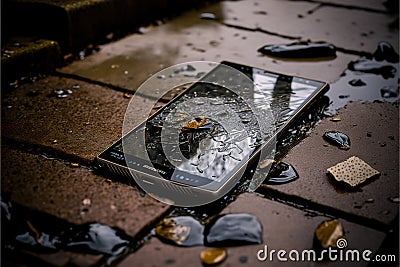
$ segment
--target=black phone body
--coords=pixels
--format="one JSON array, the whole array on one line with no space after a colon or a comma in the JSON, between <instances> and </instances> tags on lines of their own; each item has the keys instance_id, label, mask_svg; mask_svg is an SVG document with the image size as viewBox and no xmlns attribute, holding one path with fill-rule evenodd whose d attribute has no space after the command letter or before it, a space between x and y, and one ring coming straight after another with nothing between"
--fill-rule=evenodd
<instances>
[{"instance_id":1,"label":"black phone body","mask_svg":"<svg viewBox=\"0 0 400 267\"><path fill-rule=\"evenodd\" d=\"M185 206L185 199L190 198L188 206L192 206L217 199L222 196L237 183L252 161L258 160L261 148L269 145L280 136L311 103L328 90L328 85L323 82L298 77L275 73L260 69L231 62L224 61L208 73L205 77L218 76L214 79L224 79L229 77L219 77L220 66L227 66L235 69L246 75L259 89L270 104L272 115L274 119L273 131L265 142L259 142L259 132L257 132L260 122L251 112L251 109L243 98L222 86L213 83L206 79L202 79L195 83L142 123L104 151L96 159L99 166L111 172L133 178L145 191L168 203ZM217 120L213 120L212 113L218 113L219 106L228 106L240 121L235 122L230 117L221 123ZM180 129L176 132L175 143L168 144L161 130L169 127L168 121L172 119ZM242 138L237 138L233 141L227 141L236 129L230 125L242 123L242 129L249 134ZM181 118L181 113L185 111L193 115ZM199 113L190 112L198 106ZM192 114L201 114L202 109L205 116L195 116ZM177 108L181 108L180 112L174 112ZM183 196L177 201L177 195Z\"/></svg>"}]
</instances>

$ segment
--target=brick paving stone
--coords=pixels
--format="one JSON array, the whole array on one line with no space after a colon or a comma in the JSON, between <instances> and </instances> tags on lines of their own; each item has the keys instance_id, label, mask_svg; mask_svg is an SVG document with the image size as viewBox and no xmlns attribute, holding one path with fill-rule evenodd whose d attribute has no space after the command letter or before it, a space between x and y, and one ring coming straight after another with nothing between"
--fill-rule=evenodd
<instances>
[{"instance_id":1,"label":"brick paving stone","mask_svg":"<svg viewBox=\"0 0 400 267\"><path fill-rule=\"evenodd\" d=\"M283 160L292 164L298 172L300 178L292 183L272 186L263 185L260 187L281 192L290 196L296 196L353 214L388 224L396 217L399 208L398 204L390 202L387 198L399 195L399 140L398 132L399 126L398 121L399 117L398 104L384 103L363 103L355 102L338 111L338 116L343 120L335 122L325 119L310 132L309 137L304 139L301 143L293 148ZM329 179L326 173L326 169L354 155L362 159L374 168L381 172L380 177L362 186L360 190L349 191L337 185L336 181ZM346 133L351 139L351 148L347 151L341 150L334 146L324 146L328 144L321 138L325 131L336 130Z\"/></svg>"},{"instance_id":2,"label":"brick paving stone","mask_svg":"<svg viewBox=\"0 0 400 267\"><path fill-rule=\"evenodd\" d=\"M98 222L117 227L123 230L129 235L134 236L147 225L161 216L168 210L168 205L157 201L149 196L142 197L137 189L131 186L117 182L113 182L95 174L84 168L74 168L64 162L46 159L39 155L34 155L9 148L3 144L1 166L2 172L1 189L3 194L9 194L12 201L34 210L39 210L76 224L81 224L87 222Z\"/></svg>"},{"instance_id":3,"label":"brick paving stone","mask_svg":"<svg viewBox=\"0 0 400 267\"><path fill-rule=\"evenodd\" d=\"M6 37L12 34L44 36L59 41L61 46L67 51L72 49L76 50L81 49L91 43L106 40L106 36L111 33L116 35L121 33L130 32L144 23L150 23L156 20L178 13L183 10L200 4L202 2L197 0L184 1L152 0L139 2L135 1L109 0L68 0L64 1L42 0L18 0L10 2L5 2L6 11L5 16L8 29Z\"/></svg>"},{"instance_id":4,"label":"brick paving stone","mask_svg":"<svg viewBox=\"0 0 400 267\"><path fill-rule=\"evenodd\" d=\"M34 252L22 251L23 259L15 259L18 260L22 260L25 262L30 262L25 258L28 256L33 257L42 261L41 265L45 263L55 267L63 267L72 266L87 267L98 266L98 263L102 260L103 256L101 255L80 254L72 252L61 251L54 253L32 253Z\"/></svg>"},{"instance_id":5,"label":"brick paving stone","mask_svg":"<svg viewBox=\"0 0 400 267\"><path fill-rule=\"evenodd\" d=\"M77 157L87 163L91 162L99 153L121 137L123 120L126 108L130 100L124 97L123 93L88 83L71 79L50 76L35 83L24 85L3 97L2 102L2 136L19 142L42 146ZM137 112L134 123L138 123L144 120L143 107L149 104L144 98L135 108ZM72 90L73 92L65 98L58 98L50 95L57 89ZM79 85L80 89L72 89L75 84Z\"/></svg>"},{"instance_id":6,"label":"brick paving stone","mask_svg":"<svg viewBox=\"0 0 400 267\"><path fill-rule=\"evenodd\" d=\"M295 37L300 37L304 40L310 39L313 41L325 41L330 42L339 47L359 51L373 52L380 41L389 41L394 47L398 47L398 30L390 30L388 26L395 18L385 14L352 9L327 6L316 8L318 4L309 2L283 1L274 0L264 1L250 0L252 1L222 2L222 9L227 11L224 16L224 22L229 24L251 28L259 27L266 30L283 35ZM266 15L256 15L265 10ZM313 14L307 14L309 10Z\"/></svg>"},{"instance_id":7,"label":"brick paving stone","mask_svg":"<svg viewBox=\"0 0 400 267\"><path fill-rule=\"evenodd\" d=\"M364 9L369 9L383 12L387 12L388 11L386 7L384 5L385 0L378 0L380 1L374 0L366 0L362 1L356 0L318 0L318 2L338 5L349 6Z\"/></svg>"},{"instance_id":8,"label":"brick paving stone","mask_svg":"<svg viewBox=\"0 0 400 267\"><path fill-rule=\"evenodd\" d=\"M59 70L60 72L74 75L117 86L134 91L148 78L153 74L166 67L179 63L190 61L205 60L219 62L223 60L227 60L250 65L274 71L303 76L329 82L334 82L350 61L357 57L339 52L335 60L307 61L280 61L260 54L256 50L267 43L287 43L292 41L286 39L258 32L247 31L224 26L216 21L202 20L198 16L207 9L189 12L160 26L150 28L142 35L134 34L118 41L102 46L100 52L81 61L77 61ZM214 8L218 8L218 4L216 4ZM282 27L285 23L280 23Z\"/></svg>"},{"instance_id":9,"label":"brick paving stone","mask_svg":"<svg viewBox=\"0 0 400 267\"><path fill-rule=\"evenodd\" d=\"M3 70L2 75L3 77L2 84L6 84L6 82L13 82L22 76L52 71L57 67L61 67L62 59L60 48L57 42L49 40L34 40L27 38L19 38L1 46L2 56L1 66Z\"/></svg>"},{"instance_id":10,"label":"brick paving stone","mask_svg":"<svg viewBox=\"0 0 400 267\"><path fill-rule=\"evenodd\" d=\"M260 197L254 194L246 193L239 196L237 200L232 203L222 211L222 214L231 213L249 213L254 215L259 218L263 226L263 244L234 247L227 247L228 255L227 259L217 266L293 266L294 262L278 262L276 258L276 254L273 262L268 261L262 262L257 260L257 252L264 247L264 244L268 246L268 250L275 249L275 250L284 249L288 251L295 249L301 251L305 249L312 249L314 230L321 222L329 218L322 216L311 217L302 211L292 207ZM157 238L153 238L136 252L130 255L119 265L120 267L137 266L202 266L199 256L204 247L194 247L188 248L176 247L162 243ZM384 238L385 234L381 232L340 219L339 219L344 228L349 250L353 249L377 251ZM365 261L348 263L342 262L301 262L295 263L304 266L338 266L368 266Z\"/></svg>"}]
</instances>

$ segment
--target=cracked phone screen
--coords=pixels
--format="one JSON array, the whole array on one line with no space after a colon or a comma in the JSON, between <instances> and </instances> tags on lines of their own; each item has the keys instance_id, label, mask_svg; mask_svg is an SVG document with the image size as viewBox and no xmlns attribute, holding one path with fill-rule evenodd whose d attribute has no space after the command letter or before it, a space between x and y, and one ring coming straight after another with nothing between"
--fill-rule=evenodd
<instances>
[{"instance_id":1,"label":"cracked phone screen","mask_svg":"<svg viewBox=\"0 0 400 267\"><path fill-rule=\"evenodd\" d=\"M281 125L287 122L296 111L313 92L318 89L319 83L311 83L307 80L272 73L257 69L251 68L251 72L246 72L249 81L236 81L217 68L200 81L194 84L180 96L143 124L128 134L124 140L131 148L128 154L132 156L131 165L156 170L165 179L179 180L182 175L176 173L176 169L217 183L211 189L218 189L221 183L239 167L241 163L249 159L253 152L271 137ZM145 159L150 159L152 166L146 165ZM255 84L259 90L253 90ZM230 91L226 88L236 88ZM118 150L123 148L114 147ZM145 141L140 140L144 137Z\"/></svg>"}]
</instances>

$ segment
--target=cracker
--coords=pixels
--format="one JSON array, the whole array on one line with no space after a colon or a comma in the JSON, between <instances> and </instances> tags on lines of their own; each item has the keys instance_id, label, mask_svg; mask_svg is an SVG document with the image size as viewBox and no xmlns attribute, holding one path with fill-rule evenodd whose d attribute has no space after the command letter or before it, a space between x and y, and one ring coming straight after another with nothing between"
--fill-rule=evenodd
<instances>
[{"instance_id":1,"label":"cracker","mask_svg":"<svg viewBox=\"0 0 400 267\"><path fill-rule=\"evenodd\" d=\"M348 184L353 187L354 187L363 183L368 179L380 174L380 172L376 170L359 158L354 156L344 161L339 163L334 166L327 169L328 173L329 173L338 181L342 181Z\"/></svg>"}]
</instances>

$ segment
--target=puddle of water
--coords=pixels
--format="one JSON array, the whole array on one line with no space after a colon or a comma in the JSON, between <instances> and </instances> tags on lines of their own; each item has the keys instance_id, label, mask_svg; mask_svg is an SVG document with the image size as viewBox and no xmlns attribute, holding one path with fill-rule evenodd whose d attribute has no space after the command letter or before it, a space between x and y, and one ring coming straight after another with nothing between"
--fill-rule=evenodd
<instances>
[{"instance_id":1,"label":"puddle of water","mask_svg":"<svg viewBox=\"0 0 400 267\"><path fill-rule=\"evenodd\" d=\"M75 225L68 228L63 235L63 249L74 251L79 253L102 254L113 256L121 255L129 250L129 247L132 239L119 229L115 229L103 224L97 223L88 223L81 225Z\"/></svg>"},{"instance_id":2,"label":"puddle of water","mask_svg":"<svg viewBox=\"0 0 400 267\"><path fill-rule=\"evenodd\" d=\"M267 45L262 47L257 51L266 55L275 57L295 59L302 58L332 58L336 57L336 47L331 44L323 42L316 42L312 43L306 42L297 42L289 44Z\"/></svg>"},{"instance_id":3,"label":"puddle of water","mask_svg":"<svg viewBox=\"0 0 400 267\"><path fill-rule=\"evenodd\" d=\"M15 204L1 198L2 228L8 230L2 234L2 248L12 251L23 249L38 252L56 252L60 250L74 251L78 253L97 254L102 254L109 258L106 262L110 263L117 257L123 255L138 246L130 237L121 230L98 223L89 223L81 225L76 225L72 224L50 215L28 209Z\"/></svg>"},{"instance_id":4,"label":"puddle of water","mask_svg":"<svg viewBox=\"0 0 400 267\"><path fill-rule=\"evenodd\" d=\"M299 178L299 176L297 172L294 167L290 164L285 162L279 162L275 164L274 164L264 182L264 184L274 185L279 184L283 184L291 182Z\"/></svg>"},{"instance_id":5,"label":"puddle of water","mask_svg":"<svg viewBox=\"0 0 400 267\"><path fill-rule=\"evenodd\" d=\"M205 244L209 246L234 246L252 244L262 244L262 225L258 219L254 216L249 214L242 213L240 214L228 214L220 216L216 218L206 225L205 232Z\"/></svg>"},{"instance_id":6,"label":"puddle of water","mask_svg":"<svg viewBox=\"0 0 400 267\"><path fill-rule=\"evenodd\" d=\"M337 131L328 131L323 134L324 141L325 140L331 144L334 145L343 150L347 150L350 149L350 138L345 134L341 132Z\"/></svg>"},{"instance_id":7,"label":"puddle of water","mask_svg":"<svg viewBox=\"0 0 400 267\"><path fill-rule=\"evenodd\" d=\"M398 92L399 88L398 81L399 76L398 74L399 68L398 64L399 56L391 45L386 42L380 42L374 54L368 57L363 57L358 60L349 63L348 67L337 81L330 85L330 89L326 94L332 102L329 108L328 113L332 115L336 113L336 110L344 106L351 101L366 101L370 102L377 101L394 102L398 100Z\"/></svg>"},{"instance_id":8,"label":"puddle of water","mask_svg":"<svg viewBox=\"0 0 400 267\"><path fill-rule=\"evenodd\" d=\"M354 71L364 73L369 73L377 75L381 75L384 79L394 78L397 72L396 68L395 67L391 65L387 65L383 62L379 62L379 61L373 59L373 60L367 58L363 58L356 61L350 62L348 65L348 69ZM391 64L393 63L388 63Z\"/></svg>"}]
</instances>

